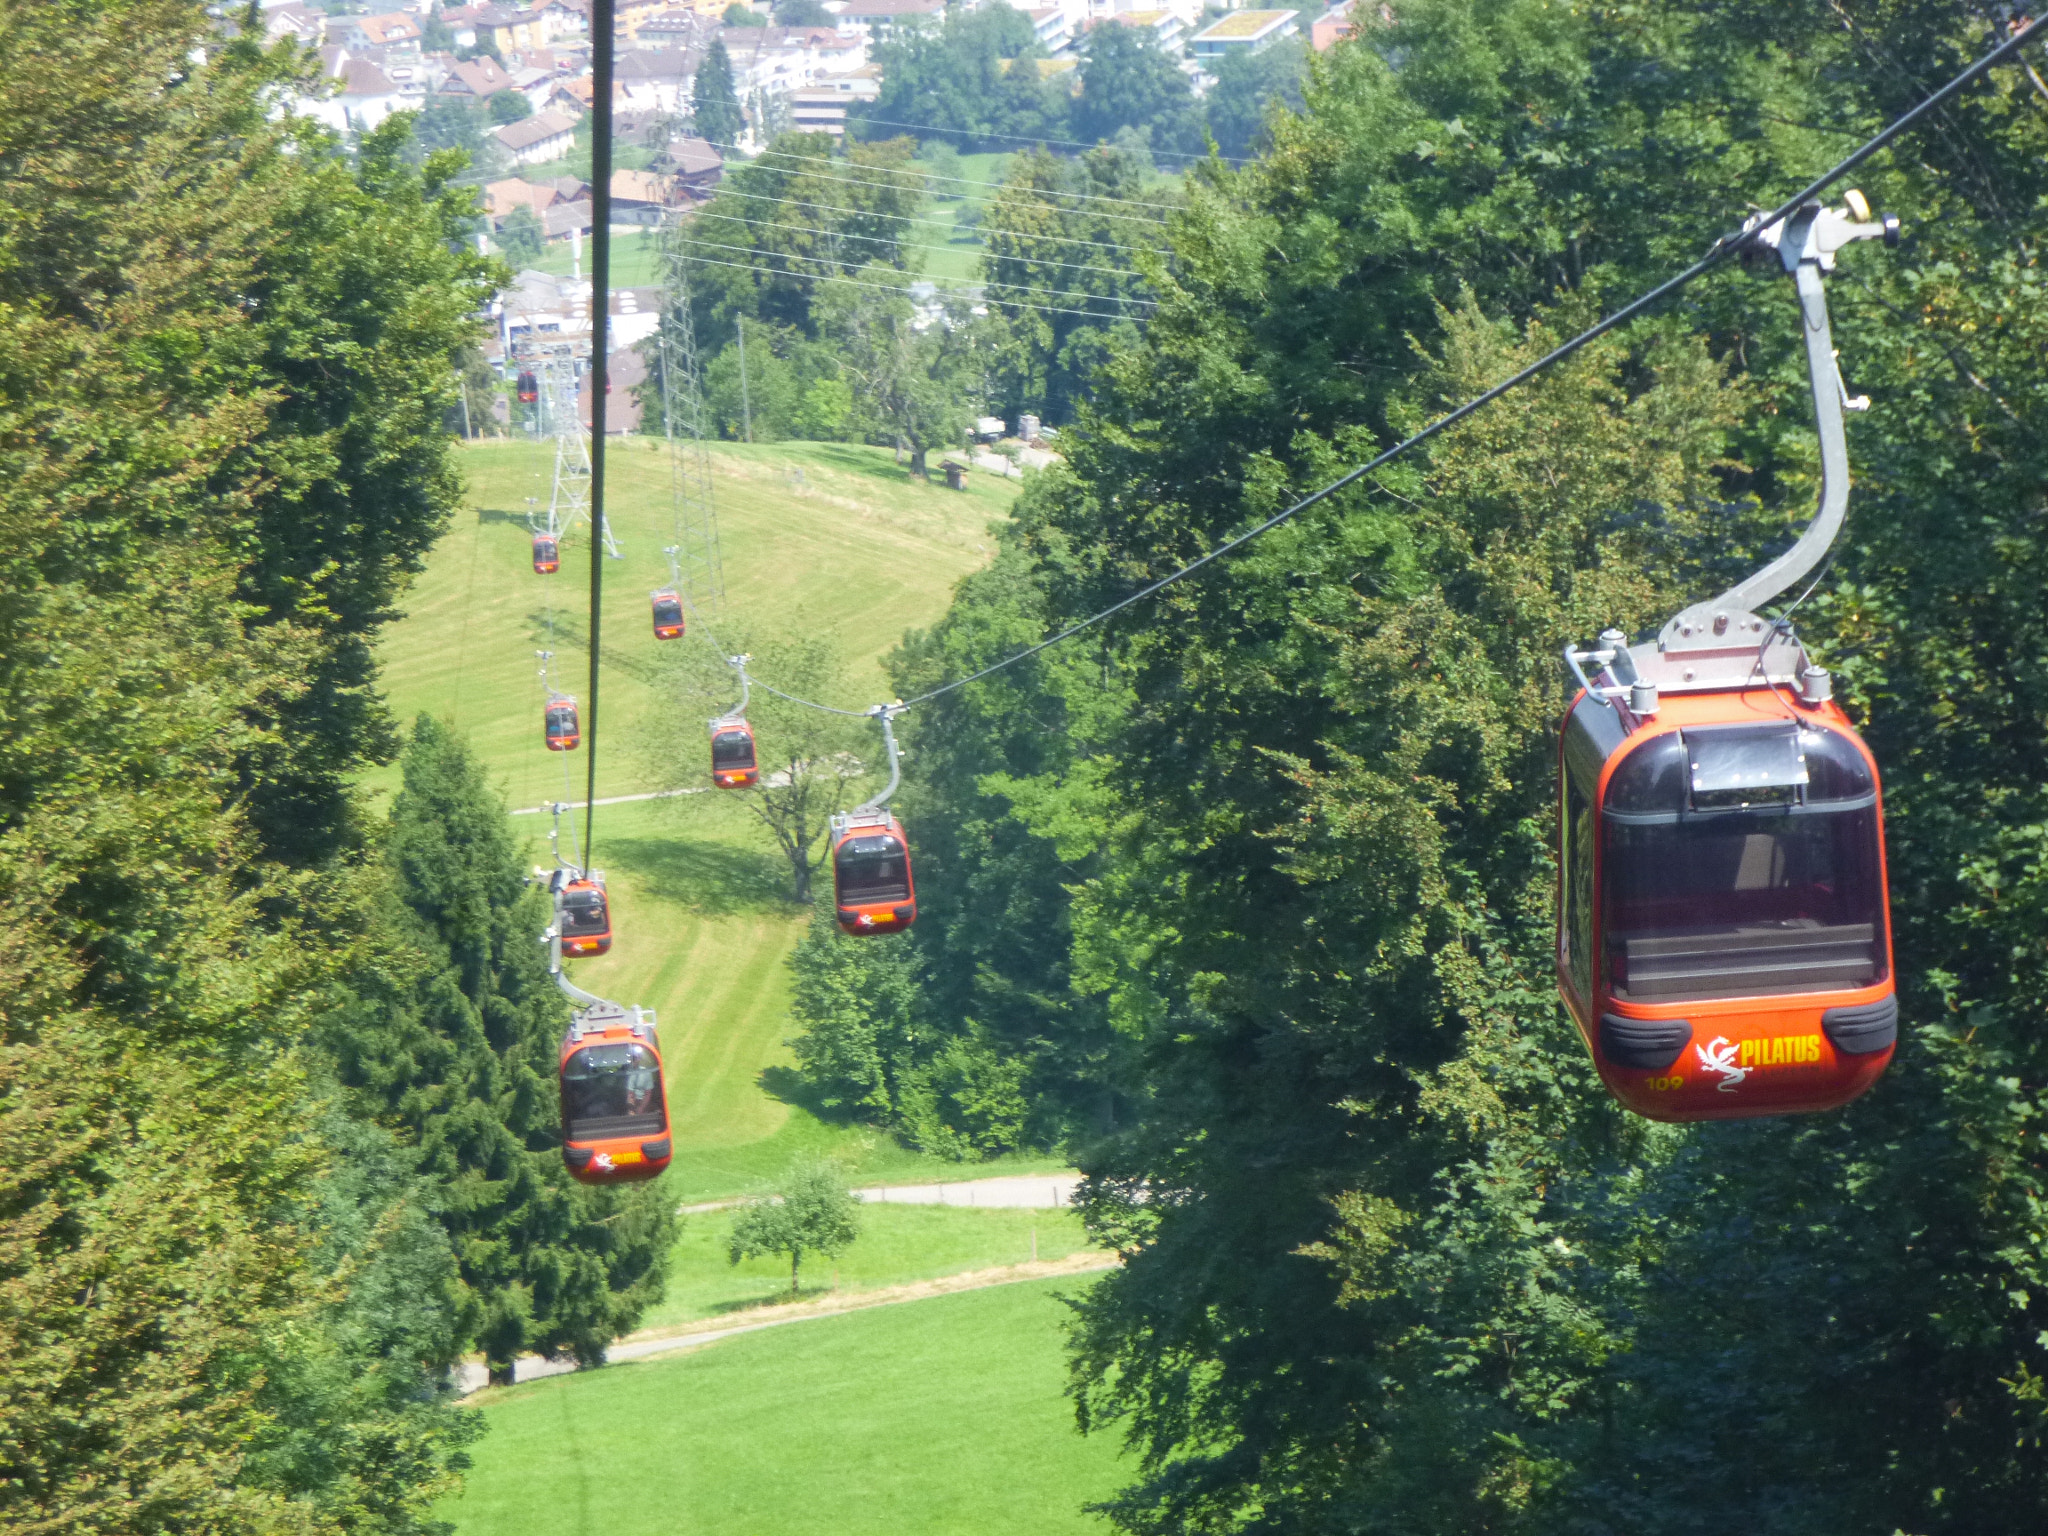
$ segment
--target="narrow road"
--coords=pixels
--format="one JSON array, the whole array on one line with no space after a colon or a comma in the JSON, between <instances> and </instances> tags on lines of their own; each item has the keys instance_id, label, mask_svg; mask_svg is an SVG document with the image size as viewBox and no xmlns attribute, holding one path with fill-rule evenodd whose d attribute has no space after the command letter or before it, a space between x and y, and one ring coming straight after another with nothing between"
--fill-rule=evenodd
<instances>
[{"instance_id":1,"label":"narrow road","mask_svg":"<svg viewBox=\"0 0 2048 1536\"><path fill-rule=\"evenodd\" d=\"M734 1325L714 1319L663 1332L631 1335L614 1343L607 1352L607 1364L625 1363L667 1353L704 1347L738 1335L798 1322L1014 1283L1101 1272L1119 1264L1117 1255L1090 1250L1055 1260L1024 1263L861 1292L828 1294L801 1301L753 1309L749 1322ZM523 1355L513 1365L516 1384L578 1371L575 1361ZM481 1361L467 1360L458 1365L455 1374L458 1396L468 1396L487 1386L487 1371Z\"/></svg>"},{"instance_id":2,"label":"narrow road","mask_svg":"<svg viewBox=\"0 0 2048 1536\"><path fill-rule=\"evenodd\" d=\"M1066 1170L1050 1174L1000 1176L977 1180L927 1184L862 1187L851 1191L855 1198L868 1203L887 1203L1006 1209L1060 1209L1068 1206L1082 1178L1076 1171ZM678 1207L678 1215L703 1214L736 1207L744 1201L735 1198Z\"/></svg>"},{"instance_id":3,"label":"narrow road","mask_svg":"<svg viewBox=\"0 0 2048 1536\"><path fill-rule=\"evenodd\" d=\"M593 803L597 806L603 806L660 799L706 792L707 786L689 787L611 797L600 797ZM550 812L555 801L541 806L511 810L508 814L515 816L546 814ZM584 810L586 801L562 802L566 811Z\"/></svg>"}]
</instances>

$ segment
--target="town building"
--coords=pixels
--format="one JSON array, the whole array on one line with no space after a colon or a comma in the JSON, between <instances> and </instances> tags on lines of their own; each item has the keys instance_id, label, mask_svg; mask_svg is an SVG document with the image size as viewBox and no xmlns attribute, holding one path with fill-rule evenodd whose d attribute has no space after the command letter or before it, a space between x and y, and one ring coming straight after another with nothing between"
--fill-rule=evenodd
<instances>
[{"instance_id":1,"label":"town building","mask_svg":"<svg viewBox=\"0 0 2048 1536\"><path fill-rule=\"evenodd\" d=\"M1243 10L1229 13L1195 33L1189 44L1189 53L1198 64L1211 69L1225 56L1233 52L1256 53L1287 37L1298 35L1299 12L1292 10Z\"/></svg>"},{"instance_id":2,"label":"town building","mask_svg":"<svg viewBox=\"0 0 2048 1536\"><path fill-rule=\"evenodd\" d=\"M417 54L422 46L423 30L417 18L403 13L329 18L329 30L339 34L339 41L353 49L398 49Z\"/></svg>"},{"instance_id":3,"label":"town building","mask_svg":"<svg viewBox=\"0 0 2048 1536\"><path fill-rule=\"evenodd\" d=\"M837 16L837 27L842 34L858 37L871 46L886 40L893 30L904 25L937 24L944 19L944 0L847 0Z\"/></svg>"},{"instance_id":4,"label":"town building","mask_svg":"<svg viewBox=\"0 0 2048 1536\"><path fill-rule=\"evenodd\" d=\"M565 158L573 147L576 119L567 114L550 110L491 130L491 137L506 153L514 165L542 164Z\"/></svg>"}]
</instances>

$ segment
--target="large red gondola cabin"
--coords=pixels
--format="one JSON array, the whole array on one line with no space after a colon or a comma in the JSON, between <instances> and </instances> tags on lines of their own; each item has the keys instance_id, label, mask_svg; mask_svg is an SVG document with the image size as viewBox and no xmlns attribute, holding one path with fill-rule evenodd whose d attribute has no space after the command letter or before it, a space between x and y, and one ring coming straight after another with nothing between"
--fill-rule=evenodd
<instances>
[{"instance_id":1,"label":"large red gondola cabin","mask_svg":"<svg viewBox=\"0 0 2048 1536\"><path fill-rule=\"evenodd\" d=\"M517 398L521 403L535 403L538 399L538 382L536 374L531 371L522 371L517 374L515 390Z\"/></svg>"},{"instance_id":2,"label":"large red gondola cabin","mask_svg":"<svg viewBox=\"0 0 2048 1536\"><path fill-rule=\"evenodd\" d=\"M1867 202L1850 192L1847 211L1808 204L1777 226L1753 226L1747 256L1795 275L1821 454L1821 493L1814 520L1790 550L1727 590L1672 617L1655 637L1633 644L1613 629L1589 650L1566 649L1566 663L1580 684L1560 737L1557 966L1560 990L1610 1094L1636 1113L1665 1122L1736 1118L1836 1108L1862 1093L1885 1072L1898 1038L1878 764L1832 698L1829 674L1810 659L1786 618L1768 619L1757 610L1817 569L1845 520L1849 488L1844 386L1835 363L1822 278L1842 246L1860 239L1897 240L1897 220L1871 221Z\"/></svg>"},{"instance_id":3,"label":"large red gondola cabin","mask_svg":"<svg viewBox=\"0 0 2048 1536\"><path fill-rule=\"evenodd\" d=\"M917 909L910 857L903 827L888 811L879 809L857 812L835 820L832 856L837 922L847 935L868 936L900 931L915 922Z\"/></svg>"},{"instance_id":4,"label":"large red gondola cabin","mask_svg":"<svg viewBox=\"0 0 2048 1536\"><path fill-rule=\"evenodd\" d=\"M578 1013L560 1048L558 1063L564 1160L571 1175L581 1183L602 1184L651 1179L666 1169L673 1155L658 1035L649 1013L600 1002Z\"/></svg>"},{"instance_id":5,"label":"large red gondola cabin","mask_svg":"<svg viewBox=\"0 0 2048 1536\"><path fill-rule=\"evenodd\" d=\"M559 545L556 536L537 532L532 539L532 562L534 571L539 574L552 574L559 570Z\"/></svg>"},{"instance_id":6,"label":"large red gondola cabin","mask_svg":"<svg viewBox=\"0 0 2048 1536\"><path fill-rule=\"evenodd\" d=\"M1862 1093L1889 1064L1897 1034L1878 775L1875 760L1834 703L1767 688L1666 697L1651 720L1582 693L1568 717L1561 745L1562 800L1558 964L1561 989L1609 1090L1626 1106L1650 1118L1677 1121L1835 1108Z\"/></svg>"},{"instance_id":7,"label":"large red gondola cabin","mask_svg":"<svg viewBox=\"0 0 2048 1536\"><path fill-rule=\"evenodd\" d=\"M680 639L685 633L684 613L679 593L673 588L656 589L651 595L651 608L653 631L658 640Z\"/></svg>"},{"instance_id":8,"label":"large red gondola cabin","mask_svg":"<svg viewBox=\"0 0 2048 1536\"><path fill-rule=\"evenodd\" d=\"M759 772L755 738L750 726L745 720L728 719L715 722L711 730L711 766L714 783L717 787L734 788L748 787L758 782Z\"/></svg>"},{"instance_id":9,"label":"large red gondola cabin","mask_svg":"<svg viewBox=\"0 0 2048 1536\"><path fill-rule=\"evenodd\" d=\"M613 936L606 887L601 873L594 872L590 877L571 879L562 886L558 901L558 922L564 957L582 957L606 954L612 946Z\"/></svg>"},{"instance_id":10,"label":"large red gondola cabin","mask_svg":"<svg viewBox=\"0 0 2048 1536\"><path fill-rule=\"evenodd\" d=\"M547 703L544 713L544 732L546 748L551 751L566 751L576 749L580 744L580 729L578 709L575 699L558 695Z\"/></svg>"}]
</instances>

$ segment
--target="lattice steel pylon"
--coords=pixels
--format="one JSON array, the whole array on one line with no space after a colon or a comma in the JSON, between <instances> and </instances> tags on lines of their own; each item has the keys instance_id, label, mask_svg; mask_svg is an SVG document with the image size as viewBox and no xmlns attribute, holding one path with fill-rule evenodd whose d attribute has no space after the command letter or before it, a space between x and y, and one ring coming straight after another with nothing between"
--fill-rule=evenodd
<instances>
[{"instance_id":1,"label":"lattice steel pylon","mask_svg":"<svg viewBox=\"0 0 2048 1536\"><path fill-rule=\"evenodd\" d=\"M675 583L689 602L709 613L725 595L710 465L704 446L707 422L691 315L686 255L678 242L666 242L666 287L656 359L660 374L664 434L668 444L672 475L673 543L669 552Z\"/></svg>"}]
</instances>

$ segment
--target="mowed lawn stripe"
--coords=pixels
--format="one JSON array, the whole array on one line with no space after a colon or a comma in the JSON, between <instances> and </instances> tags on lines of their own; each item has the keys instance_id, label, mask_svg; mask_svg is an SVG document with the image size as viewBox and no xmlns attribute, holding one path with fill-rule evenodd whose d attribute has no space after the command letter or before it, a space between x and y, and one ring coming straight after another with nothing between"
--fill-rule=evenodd
<instances>
[{"instance_id":1,"label":"mowed lawn stripe","mask_svg":"<svg viewBox=\"0 0 2048 1536\"><path fill-rule=\"evenodd\" d=\"M436 1510L465 1536L1036 1536L1107 1532L1082 1506L1111 1495L1126 1470L1111 1439L1079 1436L1064 1389L1062 1296L1081 1289L1073 1280L1009 1285L797 1323L729 1340L683 1355L539 1382L493 1394L484 1407L492 1432L476 1445L468 1492Z\"/></svg>"}]
</instances>

